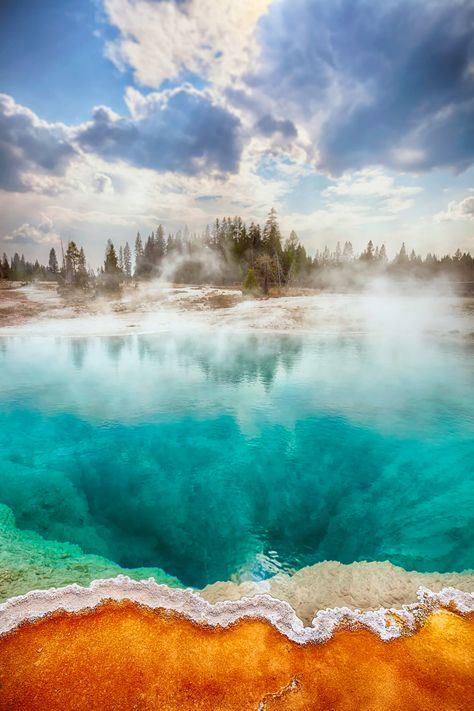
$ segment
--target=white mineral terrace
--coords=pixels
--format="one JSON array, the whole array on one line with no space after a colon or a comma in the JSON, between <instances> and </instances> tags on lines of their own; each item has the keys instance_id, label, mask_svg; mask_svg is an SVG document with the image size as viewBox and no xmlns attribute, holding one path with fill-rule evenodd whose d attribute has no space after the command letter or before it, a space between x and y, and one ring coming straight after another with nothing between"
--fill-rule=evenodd
<instances>
[{"instance_id":1,"label":"white mineral terrace","mask_svg":"<svg viewBox=\"0 0 474 711\"><path fill-rule=\"evenodd\" d=\"M296 643L324 642L331 638L337 629L360 627L368 628L384 640L391 640L408 633L414 633L427 616L443 609L454 610L462 614L474 612L474 593L467 593L448 587L436 593L422 587L417 591L418 602L395 609L381 608L377 610L361 612L344 607L322 610L317 613L310 626L305 627L289 604L264 594L249 598L212 604L190 589L177 589L157 584L153 579L134 581L126 576L120 575L113 579L93 581L90 586L84 587L74 584L61 588L39 591L32 591L24 595L12 598L0 605L0 634L6 634L25 622L37 620L58 610L74 613L94 608L107 600L122 601L127 600L154 609L162 609L178 613L198 624L227 627L243 618L266 619L280 632Z\"/></svg>"}]
</instances>

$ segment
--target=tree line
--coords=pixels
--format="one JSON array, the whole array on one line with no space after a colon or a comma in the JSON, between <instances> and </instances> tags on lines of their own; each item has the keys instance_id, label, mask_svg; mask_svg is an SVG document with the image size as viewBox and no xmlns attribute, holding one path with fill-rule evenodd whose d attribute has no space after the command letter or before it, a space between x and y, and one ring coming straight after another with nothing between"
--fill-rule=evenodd
<instances>
[{"instance_id":1,"label":"tree line","mask_svg":"<svg viewBox=\"0 0 474 711\"><path fill-rule=\"evenodd\" d=\"M55 248L50 249L48 264L30 263L16 253L10 261L4 253L0 266L0 278L22 281L40 279L57 281L63 289L94 289L113 292L119 290L123 284L160 278L179 283L227 285L241 285L244 291L267 294L273 288L301 287L338 288L355 288L374 275L386 274L394 278L428 279L439 276L457 284L463 291L474 291L474 259L469 252L456 251L454 255L439 256L429 253L423 258L403 244L393 259L389 260L384 244L375 246L371 239L362 253L356 254L350 240L332 250L327 247L310 257L293 230L287 238L282 237L275 209L271 209L263 226L253 222L248 226L240 217L217 219L200 234L191 234L187 227L166 237L161 224L144 239L137 233L132 249L128 241L117 249L111 239L107 241L103 265L95 271L89 266L83 248L70 240L59 262Z\"/></svg>"}]
</instances>

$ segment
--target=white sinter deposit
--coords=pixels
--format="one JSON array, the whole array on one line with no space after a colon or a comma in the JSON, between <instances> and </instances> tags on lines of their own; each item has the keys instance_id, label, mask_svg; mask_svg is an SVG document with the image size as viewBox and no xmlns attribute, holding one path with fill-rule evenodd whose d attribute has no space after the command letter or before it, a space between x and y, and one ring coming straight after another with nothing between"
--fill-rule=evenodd
<instances>
[{"instance_id":1,"label":"white sinter deposit","mask_svg":"<svg viewBox=\"0 0 474 711\"><path fill-rule=\"evenodd\" d=\"M125 576L118 576L114 579L93 581L89 587L81 587L74 584L63 588L29 592L25 595L13 598L0 605L0 635L8 633L26 621L33 621L59 610L74 613L94 608L108 600L122 601L128 600L153 609L162 609L175 612L199 624L226 627L244 618L253 618L267 620L280 632L296 643L301 644L328 641L338 628L363 627L369 629L386 641L397 638L406 633L414 633L427 616L443 609L455 610L463 614L474 612L474 594L462 592L453 588L445 588L437 594L423 587L418 592L418 603L403 606L400 610L383 608L363 612L343 607L318 611L310 626L305 627L289 604L266 595L211 604L191 589L174 589L158 584L152 579L141 581L134 581Z\"/></svg>"}]
</instances>

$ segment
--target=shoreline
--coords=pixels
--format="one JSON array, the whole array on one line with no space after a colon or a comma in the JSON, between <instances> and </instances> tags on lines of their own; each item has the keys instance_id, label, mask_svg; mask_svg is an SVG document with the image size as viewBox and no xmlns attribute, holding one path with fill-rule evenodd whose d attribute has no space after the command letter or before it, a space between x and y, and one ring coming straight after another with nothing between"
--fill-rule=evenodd
<instances>
[{"instance_id":1,"label":"shoreline","mask_svg":"<svg viewBox=\"0 0 474 711\"><path fill-rule=\"evenodd\" d=\"M367 628L385 642L409 634L414 634L430 615L441 610L446 610L464 615L474 613L474 593L468 593L448 586L437 593L421 586L417 592L417 601L397 609L381 607L375 610L363 611L346 607L336 607L319 610L308 626L304 624L290 604L266 594L234 600L210 603L195 591L189 588L170 588L151 579L136 581L126 576L120 575L115 578L104 580L94 580L87 588L74 584L61 588L30 592L10 599L0 605L0 637L16 630L26 622L36 622L58 611L75 614L87 610L94 610L104 603L111 601L129 601L143 607L177 613L198 625L227 628L244 619L262 619L268 621L278 631L292 641L301 644L327 642L340 629Z\"/></svg>"},{"instance_id":2,"label":"shoreline","mask_svg":"<svg viewBox=\"0 0 474 711\"><path fill-rule=\"evenodd\" d=\"M316 291L302 294L300 289L294 293L260 298L245 297L236 288L148 283L124 291L120 299L110 300L99 297L92 299L77 298L67 301L57 294L54 284L36 284L0 290L0 337L17 336L65 336L69 337L150 335L174 332L194 332L220 330L236 333L267 333L328 336L335 335L354 336L378 334L393 337L434 337L468 339L474 338L474 298L448 294L436 294L422 288L417 294L389 289L353 293ZM436 299L437 313L433 313L433 299Z\"/></svg>"}]
</instances>

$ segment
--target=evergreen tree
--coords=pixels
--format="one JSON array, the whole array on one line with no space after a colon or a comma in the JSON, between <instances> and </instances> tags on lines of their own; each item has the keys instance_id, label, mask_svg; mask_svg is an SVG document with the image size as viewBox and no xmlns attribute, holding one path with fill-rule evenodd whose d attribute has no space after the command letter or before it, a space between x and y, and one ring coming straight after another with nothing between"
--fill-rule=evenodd
<instances>
[{"instance_id":1,"label":"evergreen tree","mask_svg":"<svg viewBox=\"0 0 474 711\"><path fill-rule=\"evenodd\" d=\"M175 242L172 234L169 234L168 237L166 245L166 256L170 256L175 249Z\"/></svg>"},{"instance_id":2,"label":"evergreen tree","mask_svg":"<svg viewBox=\"0 0 474 711\"><path fill-rule=\"evenodd\" d=\"M107 242L104 263L104 274L116 275L119 271L118 260L114 245L110 239L108 239Z\"/></svg>"},{"instance_id":3,"label":"evergreen tree","mask_svg":"<svg viewBox=\"0 0 474 711\"><path fill-rule=\"evenodd\" d=\"M58 270L58 262L55 249L51 248L49 255L49 259L48 263L49 271L53 274L57 274Z\"/></svg>"},{"instance_id":4,"label":"evergreen tree","mask_svg":"<svg viewBox=\"0 0 474 711\"><path fill-rule=\"evenodd\" d=\"M78 268L77 267L76 283L78 287L84 288L88 286L88 274L86 264L86 260L84 250L81 246L79 251Z\"/></svg>"},{"instance_id":5,"label":"evergreen tree","mask_svg":"<svg viewBox=\"0 0 474 711\"><path fill-rule=\"evenodd\" d=\"M135 242L135 254L136 262L138 262L143 256L143 246L140 234L138 231Z\"/></svg>"},{"instance_id":6,"label":"evergreen tree","mask_svg":"<svg viewBox=\"0 0 474 711\"><path fill-rule=\"evenodd\" d=\"M156 230L155 241L155 264L160 265L163 260L165 256L166 250L166 244L164 234L164 230L161 223Z\"/></svg>"},{"instance_id":7,"label":"evergreen tree","mask_svg":"<svg viewBox=\"0 0 474 711\"><path fill-rule=\"evenodd\" d=\"M373 262L374 260L374 248L372 240L369 240L366 249L359 258L363 261L369 262Z\"/></svg>"},{"instance_id":8,"label":"evergreen tree","mask_svg":"<svg viewBox=\"0 0 474 711\"><path fill-rule=\"evenodd\" d=\"M399 254L397 255L396 262L400 265L406 265L408 262L408 257L406 249L405 243L402 243L402 245Z\"/></svg>"},{"instance_id":9,"label":"evergreen tree","mask_svg":"<svg viewBox=\"0 0 474 711\"><path fill-rule=\"evenodd\" d=\"M80 253L75 241L69 241L65 256L65 281L68 286L76 286L77 271L79 267Z\"/></svg>"},{"instance_id":10,"label":"evergreen tree","mask_svg":"<svg viewBox=\"0 0 474 711\"><path fill-rule=\"evenodd\" d=\"M7 256L4 252L3 254L3 258L0 267L0 278L5 279L9 279L10 277L10 267Z\"/></svg>"},{"instance_id":11,"label":"evergreen tree","mask_svg":"<svg viewBox=\"0 0 474 711\"><path fill-rule=\"evenodd\" d=\"M129 280L132 275L132 265L131 250L128 242L126 242L123 252L123 266L125 275Z\"/></svg>"},{"instance_id":12,"label":"evergreen tree","mask_svg":"<svg viewBox=\"0 0 474 711\"><path fill-rule=\"evenodd\" d=\"M282 249L281 244L281 235L278 223L276 210L272 208L269 213L265 225L263 233L263 245L266 251L270 256L274 257L281 254Z\"/></svg>"},{"instance_id":13,"label":"evergreen tree","mask_svg":"<svg viewBox=\"0 0 474 711\"><path fill-rule=\"evenodd\" d=\"M282 256L282 264L286 283L288 284L293 281L298 270L298 265L297 263L298 259L297 254L298 256L299 241L295 231L293 229L285 243Z\"/></svg>"},{"instance_id":14,"label":"evergreen tree","mask_svg":"<svg viewBox=\"0 0 474 711\"><path fill-rule=\"evenodd\" d=\"M11 261L11 280L18 280L22 278L20 262L20 257L16 251Z\"/></svg>"},{"instance_id":15,"label":"evergreen tree","mask_svg":"<svg viewBox=\"0 0 474 711\"><path fill-rule=\"evenodd\" d=\"M102 274L99 282L101 287L110 292L114 292L119 290L120 286L122 272L119 270L118 259L115 248L111 240L108 239L106 247L105 256Z\"/></svg>"},{"instance_id":16,"label":"evergreen tree","mask_svg":"<svg viewBox=\"0 0 474 711\"><path fill-rule=\"evenodd\" d=\"M353 247L351 242L350 241L346 241L344 247L342 256L343 260L343 261L348 262L352 260L353 258Z\"/></svg>"},{"instance_id":17,"label":"evergreen tree","mask_svg":"<svg viewBox=\"0 0 474 711\"><path fill-rule=\"evenodd\" d=\"M143 272L144 258L144 254L143 245L140 233L138 231L135 241L135 277L140 278Z\"/></svg>"},{"instance_id":18,"label":"evergreen tree","mask_svg":"<svg viewBox=\"0 0 474 711\"><path fill-rule=\"evenodd\" d=\"M20 279L25 279L26 275L27 277L26 263L24 255L22 254L20 258L19 265L19 273Z\"/></svg>"},{"instance_id":19,"label":"evergreen tree","mask_svg":"<svg viewBox=\"0 0 474 711\"><path fill-rule=\"evenodd\" d=\"M260 225L256 224L252 222L249 229L249 237L250 259L250 263L253 267L256 258L262 249L262 237L261 232Z\"/></svg>"}]
</instances>

